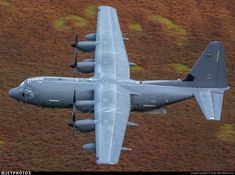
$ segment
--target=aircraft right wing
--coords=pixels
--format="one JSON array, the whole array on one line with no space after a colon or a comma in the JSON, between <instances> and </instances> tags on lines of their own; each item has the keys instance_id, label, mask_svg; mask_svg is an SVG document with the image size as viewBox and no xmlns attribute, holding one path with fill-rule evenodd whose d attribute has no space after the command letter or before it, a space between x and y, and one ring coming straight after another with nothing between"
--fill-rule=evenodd
<instances>
[{"instance_id":1,"label":"aircraft right wing","mask_svg":"<svg viewBox=\"0 0 235 175\"><path fill-rule=\"evenodd\" d=\"M94 112L96 124L95 123L96 146L96 156L98 164L114 164L118 163L119 158L122 147L124 137L127 126L130 110L130 94L124 89L118 85L114 84L102 84L96 88L95 93L95 101Z\"/></svg>"}]
</instances>

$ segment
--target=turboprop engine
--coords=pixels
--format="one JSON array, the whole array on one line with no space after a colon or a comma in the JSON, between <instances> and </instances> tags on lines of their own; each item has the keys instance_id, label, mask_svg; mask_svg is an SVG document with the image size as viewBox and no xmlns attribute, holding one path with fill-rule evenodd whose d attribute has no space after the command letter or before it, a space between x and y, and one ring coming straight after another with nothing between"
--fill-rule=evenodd
<instances>
[{"instance_id":1,"label":"turboprop engine","mask_svg":"<svg viewBox=\"0 0 235 175\"><path fill-rule=\"evenodd\" d=\"M96 120L88 119L82 119L84 120L79 120L75 121L73 125L69 124L69 126L73 127L81 132L86 133L86 132L90 132L95 130L95 126ZM130 122L128 122L127 127L128 128L137 126L137 124Z\"/></svg>"},{"instance_id":2,"label":"turboprop engine","mask_svg":"<svg viewBox=\"0 0 235 175\"><path fill-rule=\"evenodd\" d=\"M70 65L72 68L76 68L77 71L83 73L93 73L94 71L94 67L95 63L94 62L94 58L87 58L85 59L80 62L74 62L74 64Z\"/></svg>"},{"instance_id":3,"label":"turboprop engine","mask_svg":"<svg viewBox=\"0 0 235 175\"><path fill-rule=\"evenodd\" d=\"M71 65L70 65L74 70L74 77L76 77L76 72L87 73L93 73L95 65L94 58L88 58L83 60L83 61L80 62L79 63L77 58L78 54L78 50L82 51L83 52L91 52L95 50L96 44L96 34L94 33L87 34L85 37L88 41L79 41L78 37L78 33L77 32L75 36L74 43L70 45L75 48L74 51L74 63ZM132 62L129 62L129 65L132 66L136 66L136 64Z\"/></svg>"},{"instance_id":4,"label":"turboprop engine","mask_svg":"<svg viewBox=\"0 0 235 175\"><path fill-rule=\"evenodd\" d=\"M83 52L93 52L95 50L96 44L95 40L83 41L79 41L78 37L78 33L76 33L74 41L73 45L72 43L71 46ZM89 34L86 36L90 39L92 39L92 35L90 34ZM94 36L93 37L94 39Z\"/></svg>"},{"instance_id":5,"label":"turboprop engine","mask_svg":"<svg viewBox=\"0 0 235 175\"><path fill-rule=\"evenodd\" d=\"M79 72L84 73L93 73L94 71L94 64L96 63L92 62L78 62L77 65L77 67L76 67ZM72 65L71 66L72 68Z\"/></svg>"},{"instance_id":6,"label":"turboprop engine","mask_svg":"<svg viewBox=\"0 0 235 175\"><path fill-rule=\"evenodd\" d=\"M76 43L73 43L71 46L76 48L80 50L81 51L86 53L87 52L92 52L94 51L96 46L96 42L94 41L80 41Z\"/></svg>"}]
</instances>

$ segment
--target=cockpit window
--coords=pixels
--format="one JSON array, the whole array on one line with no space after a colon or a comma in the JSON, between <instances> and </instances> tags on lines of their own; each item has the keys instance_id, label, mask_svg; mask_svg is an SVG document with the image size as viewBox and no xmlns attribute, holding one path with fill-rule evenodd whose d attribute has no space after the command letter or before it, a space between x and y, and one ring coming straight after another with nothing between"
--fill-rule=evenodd
<instances>
[{"instance_id":1,"label":"cockpit window","mask_svg":"<svg viewBox=\"0 0 235 175\"><path fill-rule=\"evenodd\" d=\"M26 80L24 81L19 85L22 86L25 84Z\"/></svg>"},{"instance_id":2,"label":"cockpit window","mask_svg":"<svg viewBox=\"0 0 235 175\"><path fill-rule=\"evenodd\" d=\"M27 84L29 80L27 79L21 83L20 86L23 87Z\"/></svg>"}]
</instances>

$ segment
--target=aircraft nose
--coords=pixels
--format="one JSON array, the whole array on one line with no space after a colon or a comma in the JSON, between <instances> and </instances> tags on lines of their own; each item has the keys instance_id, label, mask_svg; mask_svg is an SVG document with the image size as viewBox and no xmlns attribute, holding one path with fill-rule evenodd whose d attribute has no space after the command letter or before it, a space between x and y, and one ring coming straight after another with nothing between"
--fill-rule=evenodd
<instances>
[{"instance_id":1,"label":"aircraft nose","mask_svg":"<svg viewBox=\"0 0 235 175\"><path fill-rule=\"evenodd\" d=\"M10 89L8 93L10 97L15 98L13 99L18 99L18 92L17 88L13 88L11 89Z\"/></svg>"}]
</instances>

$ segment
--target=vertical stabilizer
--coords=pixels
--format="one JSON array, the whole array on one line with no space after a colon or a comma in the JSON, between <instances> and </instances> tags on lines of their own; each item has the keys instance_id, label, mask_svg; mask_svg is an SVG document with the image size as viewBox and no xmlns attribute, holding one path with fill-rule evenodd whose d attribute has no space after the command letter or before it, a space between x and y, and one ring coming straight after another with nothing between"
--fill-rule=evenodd
<instances>
[{"instance_id":1,"label":"vertical stabilizer","mask_svg":"<svg viewBox=\"0 0 235 175\"><path fill-rule=\"evenodd\" d=\"M226 70L225 55L224 50L224 46L222 42L215 41L208 43L208 46L194 65L188 75L183 81L193 81L193 83L195 87L206 88L227 88Z\"/></svg>"}]
</instances>

